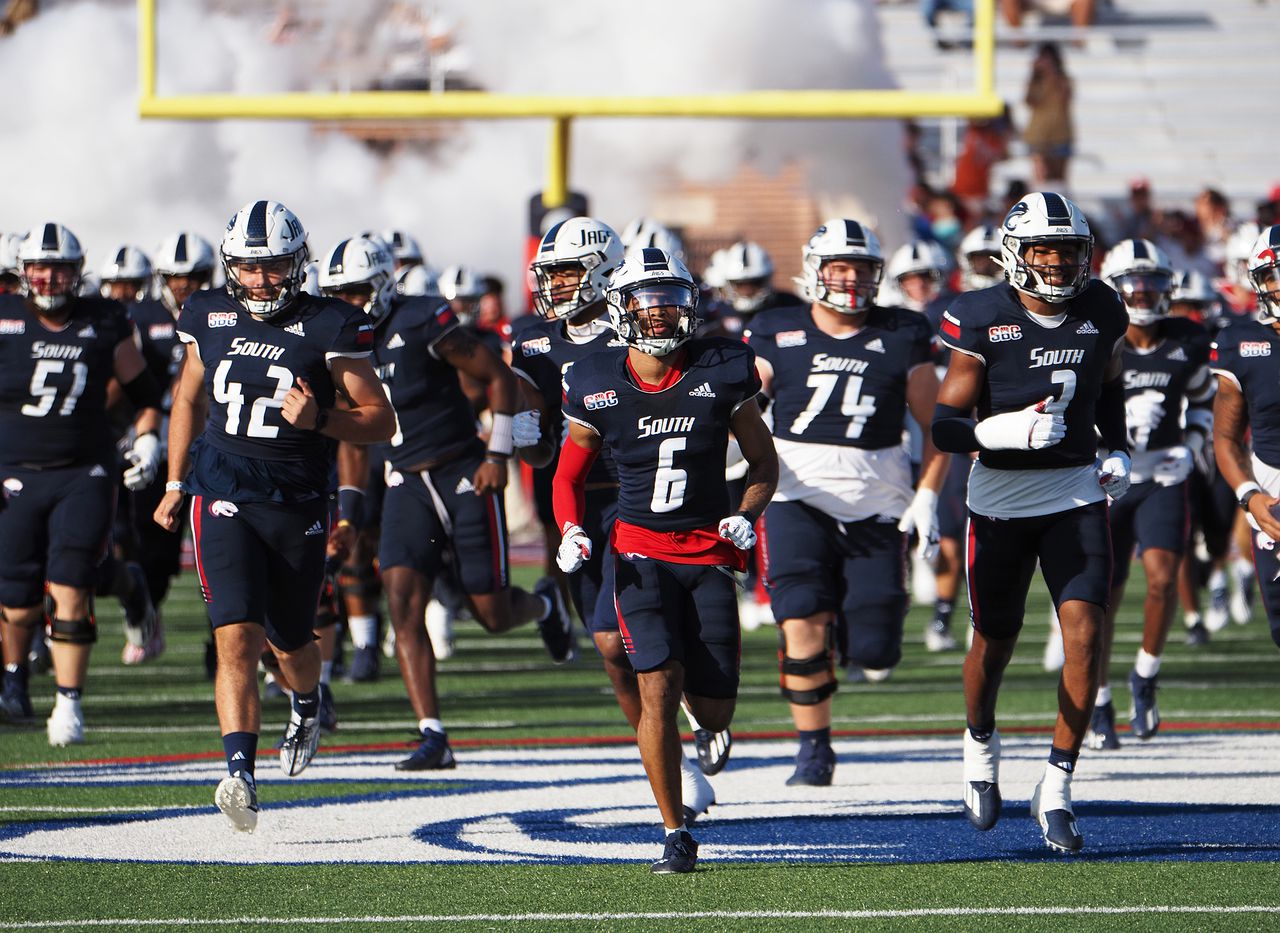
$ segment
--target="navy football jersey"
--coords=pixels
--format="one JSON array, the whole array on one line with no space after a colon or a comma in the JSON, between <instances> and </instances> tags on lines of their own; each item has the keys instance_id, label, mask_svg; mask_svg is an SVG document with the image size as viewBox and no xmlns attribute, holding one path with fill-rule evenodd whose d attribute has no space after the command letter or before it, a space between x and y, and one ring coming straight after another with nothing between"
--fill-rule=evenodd
<instances>
[{"instance_id":1,"label":"navy football jersey","mask_svg":"<svg viewBox=\"0 0 1280 933\"><path fill-rule=\"evenodd\" d=\"M551 413L553 428L556 432L557 450L549 469L553 469L558 459L558 448L567 432L563 426L562 400L565 373L578 361L610 349L626 348L625 344L611 328L604 327L587 342L577 343L567 337L565 325L559 321L540 320L520 328L512 345L512 370L529 380L541 393ZM617 482L617 469L608 450L604 449L596 459L586 480L588 484Z\"/></svg>"},{"instance_id":2,"label":"navy football jersey","mask_svg":"<svg viewBox=\"0 0 1280 933\"><path fill-rule=\"evenodd\" d=\"M140 336L142 353L148 369L164 396L163 408L167 411L170 406L172 385L181 368L184 352L182 343L177 334L177 322L161 301L145 300L128 306L129 317L134 323Z\"/></svg>"},{"instance_id":3,"label":"navy football jersey","mask_svg":"<svg viewBox=\"0 0 1280 933\"><path fill-rule=\"evenodd\" d=\"M56 331L43 324L21 297L0 294L0 462L9 465L56 466L113 459L111 429L105 414L107 384L114 375L116 346L133 335L133 328L121 303L94 297L70 299L67 323Z\"/></svg>"},{"instance_id":4,"label":"navy football jersey","mask_svg":"<svg viewBox=\"0 0 1280 933\"><path fill-rule=\"evenodd\" d=\"M944 314L939 333L943 344L979 359L986 365L986 378L977 408L979 420L998 414L1020 410L1051 397L1064 415L1067 435L1057 444L1041 450L981 450L979 457L983 465L996 469L1038 469L1076 467L1096 462L1095 406L1115 344L1127 330L1128 316L1117 293L1100 280L1093 280L1081 295L1060 305L1063 320L1051 327L1022 307L1016 290L1006 283L958 295Z\"/></svg>"},{"instance_id":5,"label":"navy football jersey","mask_svg":"<svg viewBox=\"0 0 1280 933\"><path fill-rule=\"evenodd\" d=\"M1142 446L1149 450L1162 450L1181 444L1183 440L1182 414L1183 400L1192 380L1208 364L1210 343L1208 334L1203 326L1185 318L1165 318L1158 323L1159 344L1148 352L1139 352L1126 343L1123 352L1124 369L1123 376L1126 399L1147 393L1155 393L1165 412L1159 423L1146 438L1133 437L1131 428L1131 441L1146 441Z\"/></svg>"},{"instance_id":6,"label":"navy football jersey","mask_svg":"<svg viewBox=\"0 0 1280 933\"><path fill-rule=\"evenodd\" d=\"M808 305L765 312L754 317L747 332L748 344L773 367L772 406L774 437L794 441L876 450L901 445L906 409L907 374L916 366L930 361L931 335L925 316L905 309L874 307L868 311L863 328L851 337L839 338L828 335L815 325Z\"/></svg>"},{"instance_id":7,"label":"navy football jersey","mask_svg":"<svg viewBox=\"0 0 1280 933\"><path fill-rule=\"evenodd\" d=\"M321 408L332 408L336 392L328 366L336 357L367 358L373 333L364 312L336 299L300 295L283 317L273 323L258 321L223 289L196 292L186 301L177 323L180 340L193 345L205 367L204 382L210 402L204 431L193 450L192 489L203 494L224 496L242 501L299 500L329 493L333 484L335 442L320 433L293 427L281 414L284 398L300 377L307 381Z\"/></svg>"},{"instance_id":8,"label":"navy football jersey","mask_svg":"<svg viewBox=\"0 0 1280 933\"><path fill-rule=\"evenodd\" d=\"M477 425L471 405L461 388L457 370L436 355L435 344L461 324L447 303L437 297L398 298L377 325L373 349L374 365L397 414L396 432L390 440L377 448L394 469L403 469L438 460L441 456L472 440L478 445Z\"/></svg>"},{"instance_id":9,"label":"navy football jersey","mask_svg":"<svg viewBox=\"0 0 1280 933\"><path fill-rule=\"evenodd\" d=\"M1211 365L1213 372L1229 378L1240 390L1245 401L1254 454L1266 464L1280 468L1280 380L1277 376L1277 365L1280 361L1280 337L1272 327L1250 320L1240 320L1220 331L1211 353Z\"/></svg>"},{"instance_id":10,"label":"navy football jersey","mask_svg":"<svg viewBox=\"0 0 1280 933\"><path fill-rule=\"evenodd\" d=\"M600 352L575 363L565 374L564 414L596 431L617 464L619 484L619 516L624 522L657 532L685 531L717 524L730 510L724 469L730 419L736 410L760 391L754 353L742 343L721 338L697 338L684 345L687 354L684 372L674 384L658 392L638 389L629 372L626 349Z\"/></svg>"}]
</instances>

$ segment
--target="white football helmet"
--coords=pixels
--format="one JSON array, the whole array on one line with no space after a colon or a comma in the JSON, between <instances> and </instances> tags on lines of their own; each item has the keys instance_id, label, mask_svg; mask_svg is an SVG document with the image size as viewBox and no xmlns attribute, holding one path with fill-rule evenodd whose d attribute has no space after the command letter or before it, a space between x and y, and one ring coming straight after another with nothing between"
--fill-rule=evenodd
<instances>
[{"instance_id":1,"label":"white football helmet","mask_svg":"<svg viewBox=\"0 0 1280 933\"><path fill-rule=\"evenodd\" d=\"M884 260L880 242L875 233L856 220L832 218L818 228L802 250L802 276L796 280L804 298L845 314L860 314L872 305L883 274ZM832 289L823 279L823 266L833 260L871 263L872 272L864 283L860 277L852 292Z\"/></svg>"},{"instance_id":2,"label":"white football helmet","mask_svg":"<svg viewBox=\"0 0 1280 933\"><path fill-rule=\"evenodd\" d=\"M999 227L986 224L971 229L961 241L959 249L959 262L962 278L962 288L967 292L994 286L1005 280L1001 263L1001 239Z\"/></svg>"},{"instance_id":3,"label":"white football helmet","mask_svg":"<svg viewBox=\"0 0 1280 933\"><path fill-rule=\"evenodd\" d=\"M720 292L724 289L726 282L723 270L726 247L712 251L708 264L704 271L702 278L703 285L714 292Z\"/></svg>"},{"instance_id":4,"label":"white football helmet","mask_svg":"<svg viewBox=\"0 0 1280 933\"><path fill-rule=\"evenodd\" d=\"M531 282L535 309L543 317L550 320L568 319L604 300L610 277L624 259L624 249L621 240L613 229L597 219L586 217L574 217L555 224L543 236L531 266ZM554 288L553 276L558 272L577 275L577 285Z\"/></svg>"},{"instance_id":5,"label":"white football helmet","mask_svg":"<svg viewBox=\"0 0 1280 933\"><path fill-rule=\"evenodd\" d=\"M1102 278L1119 293L1129 314L1130 323L1139 326L1151 326L1168 315L1173 286L1173 271L1171 262L1165 252L1148 239L1129 239L1122 241L1106 253L1101 270Z\"/></svg>"},{"instance_id":6,"label":"white football helmet","mask_svg":"<svg viewBox=\"0 0 1280 933\"><path fill-rule=\"evenodd\" d=\"M189 231L179 231L166 237L153 254L153 267L158 280L160 298L172 313L176 315L189 290L184 286L182 296L174 295L169 278L175 276L187 277L197 285L192 291L211 288L215 262L214 247L200 234Z\"/></svg>"},{"instance_id":7,"label":"white football helmet","mask_svg":"<svg viewBox=\"0 0 1280 933\"><path fill-rule=\"evenodd\" d=\"M20 287L20 266L18 258L18 249L24 236L19 233L11 232L0 234L0 293L5 292L9 287L15 289Z\"/></svg>"},{"instance_id":8,"label":"white football helmet","mask_svg":"<svg viewBox=\"0 0 1280 933\"><path fill-rule=\"evenodd\" d=\"M99 273L100 291L103 297L110 297L111 283L136 283L133 301L142 301L150 296L153 271L150 259L137 247L126 244L120 246L111 254L112 258L103 265Z\"/></svg>"},{"instance_id":9,"label":"white football helmet","mask_svg":"<svg viewBox=\"0 0 1280 933\"><path fill-rule=\"evenodd\" d=\"M765 249L753 241L739 241L721 252L718 262L718 270L724 279L723 291L725 299L730 302L736 311L749 314L757 310L773 293L771 282L774 270L772 259Z\"/></svg>"},{"instance_id":10,"label":"white football helmet","mask_svg":"<svg viewBox=\"0 0 1280 933\"><path fill-rule=\"evenodd\" d=\"M1252 246L1248 270L1249 280L1258 297L1257 320L1261 323L1270 325L1280 320L1280 224L1270 226L1262 230Z\"/></svg>"},{"instance_id":11,"label":"white football helmet","mask_svg":"<svg viewBox=\"0 0 1280 933\"><path fill-rule=\"evenodd\" d=\"M52 222L46 222L31 229L22 240L18 247L17 254L24 290L38 308L48 311L60 308L71 297L78 295L83 273L84 256L79 241L72 232L62 225ZM67 266L74 270L74 274L65 286L59 286L55 289L41 285L33 286L28 265L43 264Z\"/></svg>"},{"instance_id":12,"label":"white football helmet","mask_svg":"<svg viewBox=\"0 0 1280 933\"><path fill-rule=\"evenodd\" d=\"M322 293L329 296L348 290L368 288L369 296L362 309L374 320L379 320L385 315L396 292L395 264L391 255L381 241L362 237L352 237L341 241L327 251L319 266L319 286Z\"/></svg>"},{"instance_id":13,"label":"white football helmet","mask_svg":"<svg viewBox=\"0 0 1280 933\"><path fill-rule=\"evenodd\" d=\"M1222 315L1222 299L1207 277L1193 270L1175 272L1172 288L1171 306L1184 304L1199 312L1204 322L1210 324Z\"/></svg>"},{"instance_id":14,"label":"white football helmet","mask_svg":"<svg viewBox=\"0 0 1280 933\"><path fill-rule=\"evenodd\" d=\"M451 304L454 312L462 323L469 324L474 319L483 290L479 277L468 266L454 265L444 269L438 277L437 286L441 296Z\"/></svg>"},{"instance_id":15,"label":"white football helmet","mask_svg":"<svg viewBox=\"0 0 1280 933\"><path fill-rule=\"evenodd\" d=\"M646 248L660 248L683 262L685 255L683 241L675 232L658 222L649 218L641 217L630 222L622 233L623 244L628 255L635 251Z\"/></svg>"},{"instance_id":16,"label":"white football helmet","mask_svg":"<svg viewBox=\"0 0 1280 933\"><path fill-rule=\"evenodd\" d=\"M302 290L309 253L305 230L296 215L281 203L268 200L258 200L246 204L229 220L221 245L221 255L228 293L253 316L261 320L270 320L290 305ZM239 265L268 265L277 262L285 266L285 275L278 285L269 283L259 288L248 289L240 282ZM251 298L250 291L268 291L273 289L275 293L269 297Z\"/></svg>"},{"instance_id":17,"label":"white football helmet","mask_svg":"<svg viewBox=\"0 0 1280 933\"><path fill-rule=\"evenodd\" d=\"M406 232L396 229L386 229L379 237L383 243L387 246L396 265L419 264L425 263L425 257L419 243L416 238Z\"/></svg>"},{"instance_id":18,"label":"white football helmet","mask_svg":"<svg viewBox=\"0 0 1280 933\"><path fill-rule=\"evenodd\" d=\"M1255 221L1246 221L1237 226L1224 245L1224 275L1227 281L1246 289L1253 287L1249 271L1254 254L1253 247L1262 231Z\"/></svg>"},{"instance_id":19,"label":"white football helmet","mask_svg":"<svg viewBox=\"0 0 1280 933\"><path fill-rule=\"evenodd\" d=\"M952 266L950 257L942 245L932 240L916 240L899 247L890 257L886 271L888 277L898 291L899 299L903 306L919 312L940 293L946 273ZM929 281L922 297L912 296L903 286L903 279L910 275L923 276Z\"/></svg>"},{"instance_id":20,"label":"white football helmet","mask_svg":"<svg viewBox=\"0 0 1280 933\"><path fill-rule=\"evenodd\" d=\"M1001 255L1007 282L1019 291L1053 304L1065 302L1082 293L1089 284L1093 239L1087 220L1073 202L1053 192L1033 192L1014 204L1002 223ZM1054 245L1060 252L1061 260L1054 264L1029 264L1025 258L1026 251L1036 245Z\"/></svg>"},{"instance_id":21,"label":"white football helmet","mask_svg":"<svg viewBox=\"0 0 1280 933\"><path fill-rule=\"evenodd\" d=\"M690 272L680 259L660 249L649 247L628 255L611 277L606 294L613 328L628 345L652 356L666 356L694 337L700 322L697 312L700 297L698 288ZM653 325L646 319L643 323L640 316L647 310L675 306L679 311L670 336L646 335L646 323L652 331Z\"/></svg>"},{"instance_id":22,"label":"white football helmet","mask_svg":"<svg viewBox=\"0 0 1280 933\"><path fill-rule=\"evenodd\" d=\"M404 296L417 296L440 297L436 272L424 264L414 264L400 267L395 274L395 289L397 294Z\"/></svg>"}]
</instances>

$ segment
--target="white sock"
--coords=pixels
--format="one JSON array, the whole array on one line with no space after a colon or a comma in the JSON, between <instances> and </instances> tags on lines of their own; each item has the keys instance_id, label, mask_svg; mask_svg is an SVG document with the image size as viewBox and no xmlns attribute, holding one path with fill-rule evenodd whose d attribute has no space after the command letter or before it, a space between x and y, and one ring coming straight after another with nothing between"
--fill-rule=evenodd
<instances>
[{"instance_id":1,"label":"white sock","mask_svg":"<svg viewBox=\"0 0 1280 933\"><path fill-rule=\"evenodd\" d=\"M981 782L998 783L1001 744L998 731L994 730L987 742L981 742L974 738L967 727L963 733L964 763L963 770L965 782Z\"/></svg>"},{"instance_id":2,"label":"white sock","mask_svg":"<svg viewBox=\"0 0 1280 933\"><path fill-rule=\"evenodd\" d=\"M664 838L670 834L687 830L687 826L684 822L673 828L664 826L663 833L664 831Z\"/></svg>"},{"instance_id":3,"label":"white sock","mask_svg":"<svg viewBox=\"0 0 1280 933\"><path fill-rule=\"evenodd\" d=\"M690 707L687 701L682 700L681 707L685 716L689 723L692 730L696 731L702 728L692 712Z\"/></svg>"},{"instance_id":4,"label":"white sock","mask_svg":"<svg viewBox=\"0 0 1280 933\"><path fill-rule=\"evenodd\" d=\"M1234 560L1233 564L1233 568L1238 580L1242 581L1251 581L1255 574L1255 569L1251 559L1241 557Z\"/></svg>"},{"instance_id":5,"label":"white sock","mask_svg":"<svg viewBox=\"0 0 1280 933\"><path fill-rule=\"evenodd\" d=\"M1159 671L1161 663L1161 656L1148 654L1145 650L1140 648L1137 653L1134 668L1138 676L1145 678L1155 677Z\"/></svg>"},{"instance_id":6,"label":"white sock","mask_svg":"<svg viewBox=\"0 0 1280 933\"><path fill-rule=\"evenodd\" d=\"M333 661L322 661L321 665L321 669L319 682L326 685L330 684L333 665Z\"/></svg>"},{"instance_id":7,"label":"white sock","mask_svg":"<svg viewBox=\"0 0 1280 933\"><path fill-rule=\"evenodd\" d=\"M1110 685L1098 687L1096 698L1096 705L1101 706L1110 703L1112 698Z\"/></svg>"},{"instance_id":8,"label":"white sock","mask_svg":"<svg viewBox=\"0 0 1280 933\"><path fill-rule=\"evenodd\" d=\"M79 713L81 706L81 699L73 698L61 693L55 693L55 708L68 708Z\"/></svg>"},{"instance_id":9,"label":"white sock","mask_svg":"<svg viewBox=\"0 0 1280 933\"><path fill-rule=\"evenodd\" d=\"M1184 614L1184 624L1186 628L1190 629L1202 624L1202 617L1200 612L1188 612Z\"/></svg>"},{"instance_id":10,"label":"white sock","mask_svg":"<svg viewBox=\"0 0 1280 933\"><path fill-rule=\"evenodd\" d=\"M377 619L375 615L353 615L348 618L348 625L354 645L358 648L370 648L375 645L377 634Z\"/></svg>"},{"instance_id":11,"label":"white sock","mask_svg":"<svg viewBox=\"0 0 1280 933\"><path fill-rule=\"evenodd\" d=\"M1061 808L1073 813L1071 799L1071 789L1072 773L1065 771L1052 763L1047 763L1045 769L1040 791L1040 812L1047 812Z\"/></svg>"},{"instance_id":12,"label":"white sock","mask_svg":"<svg viewBox=\"0 0 1280 933\"><path fill-rule=\"evenodd\" d=\"M418 721L418 727L421 734L430 731L446 734L442 721L437 718L423 718Z\"/></svg>"}]
</instances>

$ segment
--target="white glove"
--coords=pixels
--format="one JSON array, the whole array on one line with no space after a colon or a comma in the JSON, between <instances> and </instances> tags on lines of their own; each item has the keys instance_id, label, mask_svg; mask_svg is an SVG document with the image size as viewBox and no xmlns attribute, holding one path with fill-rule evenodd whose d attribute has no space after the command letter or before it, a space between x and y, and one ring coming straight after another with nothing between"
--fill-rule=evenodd
<instances>
[{"instance_id":1,"label":"white glove","mask_svg":"<svg viewBox=\"0 0 1280 933\"><path fill-rule=\"evenodd\" d=\"M1050 397L1041 402L1018 411L991 416L978 423L975 429L975 436L982 447L988 450L1035 450L1047 448L1061 441L1067 431L1061 411L1049 409L1054 400Z\"/></svg>"},{"instance_id":2,"label":"white glove","mask_svg":"<svg viewBox=\"0 0 1280 933\"><path fill-rule=\"evenodd\" d=\"M514 447L531 447L536 445L542 438L540 423L540 413L536 410L528 410L516 413L513 417L512 424L512 438Z\"/></svg>"},{"instance_id":3,"label":"white glove","mask_svg":"<svg viewBox=\"0 0 1280 933\"><path fill-rule=\"evenodd\" d=\"M577 571L590 558L592 551L592 543L582 527L576 524L566 523L557 554L557 564L561 571L567 574Z\"/></svg>"},{"instance_id":4,"label":"white glove","mask_svg":"<svg viewBox=\"0 0 1280 933\"><path fill-rule=\"evenodd\" d=\"M931 561L937 555L939 547L938 496L933 490L921 486L916 492L898 524L899 531L909 534L914 530L918 534L917 555L927 561Z\"/></svg>"},{"instance_id":5,"label":"white glove","mask_svg":"<svg viewBox=\"0 0 1280 933\"><path fill-rule=\"evenodd\" d=\"M1215 475L1216 465L1212 443L1208 439L1205 434L1197 430L1188 430L1185 434L1185 443L1191 455L1195 469L1205 477L1211 479Z\"/></svg>"},{"instance_id":6,"label":"white glove","mask_svg":"<svg viewBox=\"0 0 1280 933\"><path fill-rule=\"evenodd\" d=\"M1120 450L1106 454L1099 469L1099 483L1110 498L1117 499L1123 496L1128 490L1130 486L1130 459L1127 453Z\"/></svg>"},{"instance_id":7,"label":"white glove","mask_svg":"<svg viewBox=\"0 0 1280 933\"><path fill-rule=\"evenodd\" d=\"M720 537L728 541L740 550L750 550L757 542L757 537L751 522L741 514L723 518L719 523L718 532Z\"/></svg>"},{"instance_id":8,"label":"white glove","mask_svg":"<svg viewBox=\"0 0 1280 933\"><path fill-rule=\"evenodd\" d=\"M1165 400L1165 394L1151 388L1134 396L1127 398L1125 402L1126 422L1129 434L1135 450L1146 450L1151 432L1156 429L1166 414L1166 410L1162 404Z\"/></svg>"},{"instance_id":9,"label":"white glove","mask_svg":"<svg viewBox=\"0 0 1280 933\"><path fill-rule=\"evenodd\" d=\"M1152 477L1157 484L1163 486L1173 486L1186 480L1192 471L1193 467L1193 459L1191 451L1185 446L1175 446L1167 450L1164 456L1154 467Z\"/></svg>"},{"instance_id":10,"label":"white glove","mask_svg":"<svg viewBox=\"0 0 1280 933\"><path fill-rule=\"evenodd\" d=\"M129 450L125 452L124 457L131 465L123 474L123 483L128 490L137 491L146 487L155 479L160 460L160 442L154 433L146 433L137 437Z\"/></svg>"}]
</instances>

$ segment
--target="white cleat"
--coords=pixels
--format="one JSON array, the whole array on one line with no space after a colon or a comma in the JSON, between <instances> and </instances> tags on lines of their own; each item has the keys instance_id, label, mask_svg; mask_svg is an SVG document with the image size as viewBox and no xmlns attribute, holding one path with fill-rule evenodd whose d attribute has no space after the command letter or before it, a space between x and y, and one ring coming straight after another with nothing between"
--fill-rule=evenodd
<instances>
[{"instance_id":1,"label":"white cleat","mask_svg":"<svg viewBox=\"0 0 1280 933\"><path fill-rule=\"evenodd\" d=\"M454 654L455 646L452 616L443 604L436 600L431 600L428 604L425 615L425 623L436 660L446 660Z\"/></svg>"},{"instance_id":2,"label":"white cleat","mask_svg":"<svg viewBox=\"0 0 1280 933\"><path fill-rule=\"evenodd\" d=\"M748 632L755 631L764 625L774 623L770 604L758 602L753 596L743 596L738 602L740 625L743 631Z\"/></svg>"},{"instance_id":3,"label":"white cleat","mask_svg":"<svg viewBox=\"0 0 1280 933\"><path fill-rule=\"evenodd\" d=\"M937 601L937 588L935 572L931 563L920 556L913 549L911 560L911 591L913 604L921 606L931 606Z\"/></svg>"},{"instance_id":4,"label":"white cleat","mask_svg":"<svg viewBox=\"0 0 1280 933\"><path fill-rule=\"evenodd\" d=\"M228 775L221 780L215 792L214 800L219 809L226 815L235 830L241 832L252 833L256 828L258 820L258 807L256 787L253 783L237 775Z\"/></svg>"},{"instance_id":5,"label":"white cleat","mask_svg":"<svg viewBox=\"0 0 1280 933\"><path fill-rule=\"evenodd\" d=\"M292 777L301 773L311 762L318 750L320 730L317 716L300 719L297 713L291 711L290 719L279 749L281 770L288 776Z\"/></svg>"},{"instance_id":6,"label":"white cleat","mask_svg":"<svg viewBox=\"0 0 1280 933\"><path fill-rule=\"evenodd\" d=\"M691 825L716 802L715 793L711 785L698 766L682 754L680 761L684 814L687 825Z\"/></svg>"},{"instance_id":7,"label":"white cleat","mask_svg":"<svg viewBox=\"0 0 1280 933\"><path fill-rule=\"evenodd\" d=\"M56 701L52 712L47 721L47 731L49 744L55 748L84 742L84 722L79 702L67 701L60 696Z\"/></svg>"},{"instance_id":8,"label":"white cleat","mask_svg":"<svg viewBox=\"0 0 1280 933\"><path fill-rule=\"evenodd\" d=\"M932 621L926 628L924 634L924 641L927 652L935 653L955 650L958 646L954 637L948 628L935 626Z\"/></svg>"}]
</instances>

